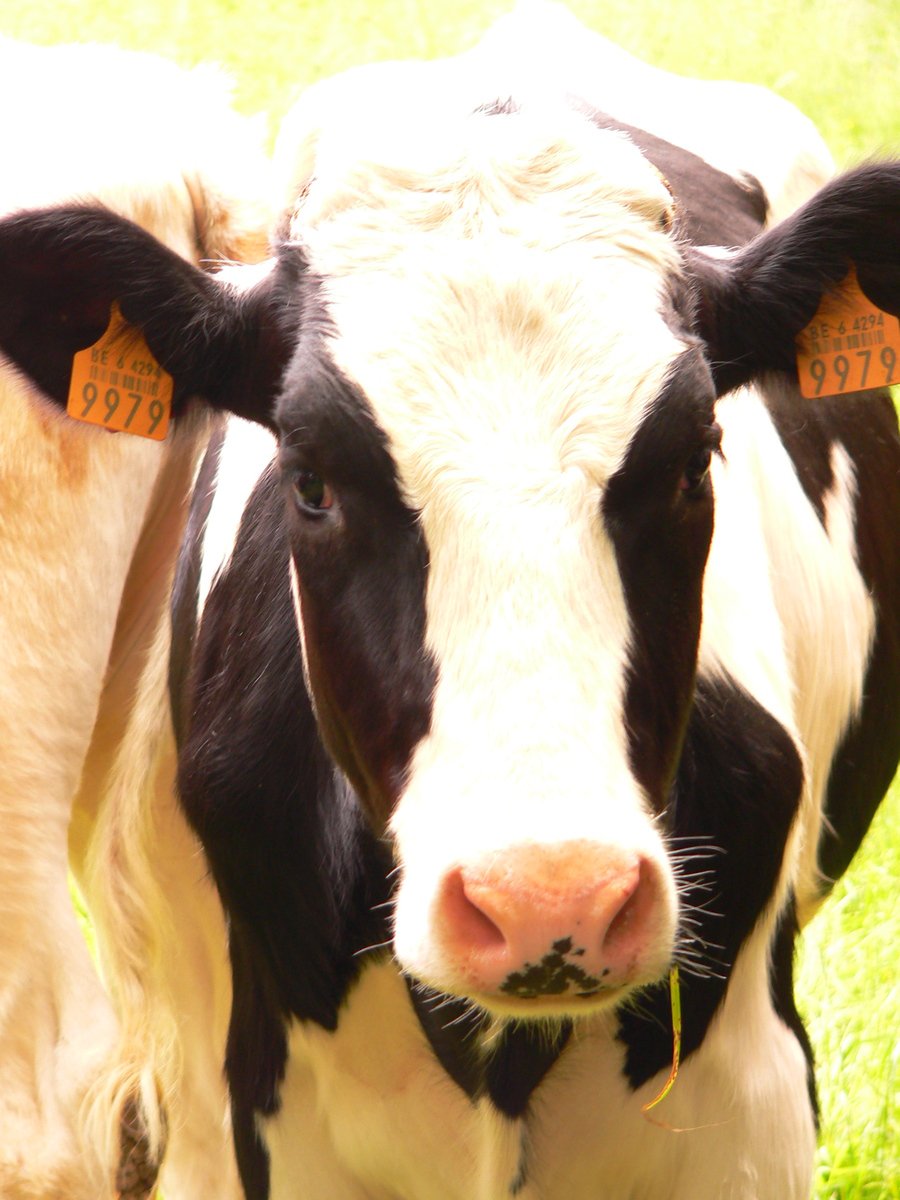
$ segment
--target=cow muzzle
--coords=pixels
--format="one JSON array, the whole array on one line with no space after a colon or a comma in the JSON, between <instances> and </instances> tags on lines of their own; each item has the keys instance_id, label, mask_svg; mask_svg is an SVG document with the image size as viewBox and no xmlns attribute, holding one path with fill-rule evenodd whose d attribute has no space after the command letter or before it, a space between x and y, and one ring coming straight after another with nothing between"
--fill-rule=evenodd
<instances>
[{"instance_id":1,"label":"cow muzzle","mask_svg":"<svg viewBox=\"0 0 900 1200\"><path fill-rule=\"evenodd\" d=\"M628 989L661 978L671 963L676 909L672 881L664 863L641 851L577 840L550 846L528 844L511 847L468 864L454 866L443 877L436 897L432 923L443 979L427 981L468 997L491 1011L521 1018L579 1014L618 1002Z\"/></svg>"}]
</instances>

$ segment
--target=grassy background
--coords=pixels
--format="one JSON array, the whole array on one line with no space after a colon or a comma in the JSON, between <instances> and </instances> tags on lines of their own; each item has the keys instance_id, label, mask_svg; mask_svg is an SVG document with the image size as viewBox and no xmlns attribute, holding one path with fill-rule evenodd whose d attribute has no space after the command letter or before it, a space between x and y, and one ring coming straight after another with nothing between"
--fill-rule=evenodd
<instances>
[{"instance_id":1,"label":"grassy background","mask_svg":"<svg viewBox=\"0 0 900 1200\"><path fill-rule=\"evenodd\" d=\"M153 49L188 65L204 60L221 63L235 79L237 106L248 112L266 112L275 123L302 86L350 65L373 59L453 53L470 45L492 19L512 7L513 0L267 0L155 0L35 0L0 0L0 31L35 41L109 40L134 48ZM900 14L896 0L683 0L676 4L645 0L572 0L569 6L583 19L635 53L669 69L698 76L743 79L772 86L815 118L841 164L889 147L900 150L900 90L896 79L900 58Z\"/></svg>"},{"instance_id":2,"label":"grassy background","mask_svg":"<svg viewBox=\"0 0 900 1200\"><path fill-rule=\"evenodd\" d=\"M188 66L201 61L219 62L234 77L237 107L248 113L265 112L271 137L281 116L304 85L344 67L372 59L453 53L471 44L491 19L510 8L511 0L250 0L134 0L126 6L100 0L0 0L0 32L39 42L98 40L158 51ZM900 787L897 783L860 857L806 935L798 966L798 992L816 1050L823 1117L816 1200L900 1200L900 994L896 948L900 935L895 897L900 871ZM840 164L845 166L873 154L900 153L900 11L897 0L688 0L676 5L642 0L571 0L575 13L632 51L668 69L704 77L728 77L766 84L797 104L816 120Z\"/></svg>"}]
</instances>

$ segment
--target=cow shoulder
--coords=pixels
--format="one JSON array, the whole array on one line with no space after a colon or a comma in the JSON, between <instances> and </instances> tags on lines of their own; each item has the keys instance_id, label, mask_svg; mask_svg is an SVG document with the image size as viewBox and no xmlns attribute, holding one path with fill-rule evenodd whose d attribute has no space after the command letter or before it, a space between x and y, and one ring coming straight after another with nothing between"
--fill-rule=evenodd
<instances>
[{"instance_id":1,"label":"cow shoulder","mask_svg":"<svg viewBox=\"0 0 900 1200\"><path fill-rule=\"evenodd\" d=\"M889 393L880 391L821 398L812 403L799 396L791 385L771 380L765 390L767 408L806 497L816 515L831 558L827 577L829 629L821 633L809 628L809 613L799 614L787 634L827 659L826 673L848 675L844 703L831 704L839 722L832 744L826 748L822 828L818 848L818 886L824 893L849 865L895 772L900 758L900 712L895 702L900 678L900 546L896 534L900 517L900 437L895 409ZM798 679L799 703L815 711L820 722L824 715L813 679ZM812 544L808 550L811 563L817 557Z\"/></svg>"}]
</instances>

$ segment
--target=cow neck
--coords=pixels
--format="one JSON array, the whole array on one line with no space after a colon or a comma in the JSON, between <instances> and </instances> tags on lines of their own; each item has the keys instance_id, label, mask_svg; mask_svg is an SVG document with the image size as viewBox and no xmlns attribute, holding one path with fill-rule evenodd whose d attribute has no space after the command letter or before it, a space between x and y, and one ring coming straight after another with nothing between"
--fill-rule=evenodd
<instances>
[{"instance_id":1,"label":"cow neck","mask_svg":"<svg viewBox=\"0 0 900 1200\"><path fill-rule=\"evenodd\" d=\"M714 680L699 678L671 802L673 844L683 853L694 847L703 870L691 882L690 867L681 888L681 903L693 922L683 936L690 941L681 973L682 1009L682 1062L698 1049L724 999L738 954L776 894L787 841L802 799L803 770L796 748L787 731L737 683L724 675ZM635 1089L670 1064L672 1051L669 987L663 984L641 991L639 1008L624 1008L619 1017L619 1040L626 1046L625 1074ZM779 953L771 957L769 986L776 1012L793 1028L799 1025L785 1003L791 992L790 972L795 923L784 921L777 932ZM715 844L710 842L710 831L715 829Z\"/></svg>"},{"instance_id":2,"label":"cow neck","mask_svg":"<svg viewBox=\"0 0 900 1200\"><path fill-rule=\"evenodd\" d=\"M563 1021L552 1035L543 1025L509 1024L485 1046L491 1019L464 1000L444 996L407 979L412 1006L436 1057L445 1071L473 1102L487 1098L501 1114L511 1119L522 1117L534 1092L557 1061L568 1043L572 1032L571 1022Z\"/></svg>"}]
</instances>

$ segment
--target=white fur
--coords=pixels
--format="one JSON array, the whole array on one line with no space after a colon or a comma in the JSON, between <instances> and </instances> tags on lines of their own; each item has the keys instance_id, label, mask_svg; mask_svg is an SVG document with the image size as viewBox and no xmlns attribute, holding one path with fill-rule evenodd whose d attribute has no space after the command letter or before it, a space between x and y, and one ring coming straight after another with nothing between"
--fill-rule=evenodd
<instances>
[{"instance_id":1,"label":"white fur","mask_svg":"<svg viewBox=\"0 0 900 1200\"><path fill-rule=\"evenodd\" d=\"M838 442L831 451L835 483L825 499L825 527L807 500L790 459L758 394L744 388L720 400L717 413L723 432L724 462L715 463L716 527L705 583L700 661L703 672L726 668L793 736L807 772L803 810L797 833L800 845L787 856L782 885L795 885L801 917L809 916L822 889L815 861L828 774L841 737L862 703L862 687L874 633L874 608L856 561L854 522L855 478L847 453Z\"/></svg>"},{"instance_id":2,"label":"white fur","mask_svg":"<svg viewBox=\"0 0 900 1200\"><path fill-rule=\"evenodd\" d=\"M201 570L197 605L198 621L202 614L210 591L216 580L226 568L232 555L242 513L254 487L276 453L276 443L271 433L260 425L231 416L228 420L220 453L214 496L204 531L201 553Z\"/></svg>"},{"instance_id":3,"label":"white fur","mask_svg":"<svg viewBox=\"0 0 900 1200\"><path fill-rule=\"evenodd\" d=\"M530 57L516 48L506 73L461 83L452 63L373 68L311 96L281 142L292 190L293 230L324 277L337 365L363 389L388 440L405 497L418 510L428 550L427 641L438 667L431 732L418 745L391 827L402 869L397 901L395 952L406 970L453 990L433 929L439 881L450 868L516 844L595 838L661 859L661 845L629 766L622 708L630 625L613 552L599 513L602 492L682 348L660 316L665 279L676 267L660 227L669 205L657 177L616 134L600 133L553 108L549 124L533 116L524 84L546 29L539 22ZM502 1200L528 1146L525 1200L694 1200L802 1200L808 1194L814 1139L802 1049L771 1007L766 958L776 916L822 799L811 778L773 901L739 956L725 1001L700 1049L683 1065L675 1091L655 1115L686 1132L659 1129L639 1113L662 1079L630 1094L612 1021L602 1014L585 1020L533 1099L525 1129L467 1101L434 1063L393 966L369 967L343 1011L337 1034L295 1026L281 1112L260 1126L272 1154L275 1200L328 1192L353 1200ZM791 734L803 760L830 750L858 700L853 681L870 635L851 553L852 480L838 455L826 533L806 500L757 394L744 390L719 404L726 456L713 465L718 518L706 585L700 671L735 677ZM757 93L663 77L588 39L583 71L603 60L628 96L609 110L665 136L669 112L683 141L719 165L751 167L785 210L828 174L827 156L809 126L772 101L745 161L723 143L722 129L748 128ZM797 701L809 681L795 663L802 616L789 607L806 536L813 536L810 571L822 582L821 620L836 603L853 612L851 642L839 657L839 710L826 728ZM518 117L460 115L506 90L527 102ZM580 50L558 57L567 83L601 104L603 98L579 84ZM663 81L666 111L653 123L637 120L647 83L657 112ZM505 27L467 61L495 66Z\"/></svg>"},{"instance_id":4,"label":"white fur","mask_svg":"<svg viewBox=\"0 0 900 1200\"><path fill-rule=\"evenodd\" d=\"M724 1001L699 1049L683 1064L672 1093L651 1115L663 1128L642 1117L640 1106L659 1092L663 1073L632 1094L625 1081L614 1019L601 1015L577 1023L572 1041L537 1091L524 1121L507 1121L482 1102L470 1104L437 1065L411 1010L404 986L391 963L367 967L333 1035L311 1026L293 1028L283 1110L261 1128L273 1158L273 1200L299 1200L307 1190L363 1200L506 1200L525 1145L527 1185L517 1194L533 1200L626 1200L638 1194L648 1200L694 1200L695 1196L748 1200L806 1200L816 1134L806 1096L806 1061L799 1043L772 1009L766 958L783 888L794 877L795 855L787 851L781 888L738 956ZM826 500L826 530L809 504L758 395L745 389L719 403L726 457L714 467L718 520L707 580L702 665L705 673L726 669L791 730L802 753L812 744L830 754L845 720L859 702L858 679L870 634L870 613L852 553L854 479L844 449L833 449L835 483ZM802 706L807 682L791 655L806 620L833 617L836 605L847 615L836 623L849 642L832 650L832 677L822 684L837 701L825 724ZM471 694L475 722L488 720L503 753L509 735ZM455 838L432 808L433 825L416 847ZM788 601L800 591L799 571L816 602L798 615ZM816 783L797 831L816 817ZM472 775L496 753L489 747L472 759ZM773 568L768 567L775 538L784 539ZM689 977L681 993L686 1012L692 1003ZM533 762L526 756L521 780L530 784ZM528 721L526 705L520 705L515 719ZM553 802L551 821L567 807ZM489 821L485 802L476 823ZM501 705L519 702L504 691Z\"/></svg>"},{"instance_id":5,"label":"white fur","mask_svg":"<svg viewBox=\"0 0 900 1200\"><path fill-rule=\"evenodd\" d=\"M725 1197L729 1200L806 1200L814 1135L811 1113L804 1102L806 1064L795 1038L772 1012L767 991L765 936L755 935L739 959L727 999L701 1048L683 1064L672 1093L651 1115L671 1128L662 1128L643 1117L640 1106L659 1092L665 1071L632 1094L622 1074L623 1047L614 1038L615 1023L602 1016L578 1023L569 1046L548 1074L523 1120L503 1118L484 1100L472 1104L437 1064L413 1013L405 988L391 964L368 967L344 1010L337 1033L297 1024L291 1032L289 1063L278 1116L259 1123L272 1157L272 1200L301 1200L306 1196L334 1196L344 1200L507 1200L524 1152L526 1186L516 1194L526 1200L620 1200L690 1200Z\"/></svg>"},{"instance_id":6,"label":"white fur","mask_svg":"<svg viewBox=\"0 0 900 1200\"><path fill-rule=\"evenodd\" d=\"M833 159L813 123L794 106L766 88L743 83L689 79L642 62L583 24L561 5L539 0L521 0L513 12L496 22L473 49L450 59L377 63L353 68L307 89L283 123L276 148L277 204L291 207L303 195L319 156L319 142L323 132L351 132L363 117L373 127L402 128L422 110L438 118L470 111L486 102L511 97L540 104L570 93L620 120L689 150L732 176L750 174L760 181L768 195L773 222L790 213L833 173Z\"/></svg>"},{"instance_id":7,"label":"white fur","mask_svg":"<svg viewBox=\"0 0 900 1200\"><path fill-rule=\"evenodd\" d=\"M561 110L549 114L470 117L435 130L422 120L411 128L359 132L365 158L353 141L320 139L315 179L294 219L314 268L325 276L325 297L335 332L329 346L339 367L363 389L387 438L405 496L419 514L428 549L427 644L439 667L431 732L418 746L391 827L403 871L397 904L395 949L407 970L450 991L456 985L434 936L438 887L448 869L517 843L547 844L582 839L637 850L664 866L664 852L629 766L622 698L630 632L614 551L599 514L602 495L674 359L683 349L662 318L665 286L677 263L662 226L670 200L657 175L628 141ZM675 891L669 879L659 955L671 930Z\"/></svg>"},{"instance_id":8,"label":"white fur","mask_svg":"<svg viewBox=\"0 0 900 1200\"><path fill-rule=\"evenodd\" d=\"M0 823L5 843L0 868L0 1192L5 1200L96 1200L109 1194L117 1158L120 1093L82 1137L79 1116L87 1098L130 1073L124 1062L136 1046L119 1044L117 1023L77 927L66 886L67 849L90 902L100 903L84 869L101 797L169 582L194 456L206 433L204 421L185 420L164 445L76 425L4 367L0 373L0 647ZM191 76L160 60L97 47L40 49L0 40L0 101L6 114L0 145L4 163L0 212L74 199L100 201L136 221L187 258L259 254L263 245L262 206L249 194L244 166L238 187L232 165L252 140L226 107L222 87L209 77ZM127 924L115 931L99 930L101 953L125 947L133 933ZM94 131L108 147L132 146L134 153L85 151ZM116 862L107 862L101 882L118 887ZM223 1158L221 1131L212 1156ZM109 102L115 95L128 95L128 105Z\"/></svg>"},{"instance_id":9,"label":"white fur","mask_svg":"<svg viewBox=\"0 0 900 1200\"><path fill-rule=\"evenodd\" d=\"M552 841L598 834L658 858L662 848L629 769L622 715L623 672L631 630L611 546L597 514L600 497L680 347L660 316L663 281L675 264L660 226L670 205L664 188L625 140L556 113L549 123L474 117L458 139L459 81L449 103L436 98L457 68L428 67L436 88L421 94L418 67L400 71L403 124L383 118L397 112L397 92L382 106L339 83L312 96L306 119L323 96L337 100L330 130L303 133L289 172L303 200L294 225L328 282L336 360L364 389L388 438L408 501L419 509L430 552L427 637L441 668L433 731L419 746L393 829L405 865L397 939L405 962L441 974L428 943L435 878L452 863L496 849L510 838ZM622 1076L622 1049L606 1016L585 1020L535 1096L526 1121L511 1122L467 1099L435 1062L393 963L367 968L331 1034L311 1024L293 1026L280 1111L259 1125L271 1155L273 1200L505 1200L528 1146L526 1200L696 1200L804 1200L815 1135L803 1095L806 1067L796 1040L774 1014L767 990L766 955L775 905L741 952L722 1011L656 1117L691 1131L677 1134L646 1122L639 1105L659 1091L662 1075L632 1096ZM801 505L798 530L810 513L781 454L758 507L738 513L737 491L766 461L771 428L748 393L722 408L728 460L715 468L722 509L708 583L702 670L727 669L769 708L798 740L830 738L797 708L795 690L806 681L789 670L797 628L787 607L791 579L769 578L765 557L781 502ZM222 1099L212 1070L227 1002L217 909L195 879L195 893L180 874L180 888L137 906L137 930L122 952L160 945L160 932L187 904L200 953L193 969L177 974L185 959L154 965L149 990L164 992L173 1029L187 1012L192 1035L161 1054L178 1115L206 1103L196 1154L205 1170L180 1194L176 1173L166 1195L226 1195L233 1182L228 1157L216 1184L209 1121ZM205 549L216 569L231 555L236 518L269 449L241 465L235 425L219 477L236 479L209 520ZM148 860L170 845L199 868L190 838L176 820L166 833L131 804L140 837L113 821L120 845L144 858L128 870L143 890ZM817 572L833 557L838 600L846 571L853 484L838 456L825 545L815 550ZM169 796L170 731L140 716L163 687L158 668L130 728L138 744L157 731L142 772L144 797ZM785 111L759 124L760 174L787 194L808 175L766 157ZM699 104L746 129L741 102L728 110L724 85L698 85ZM538 221L517 191L538 160L545 180ZM748 603L731 611L733 570L745 580L758 567ZM687 89L660 74L673 115ZM761 634L750 640L739 618L759 614ZM204 1031L197 995L217 999ZM631 89L639 96L650 76L633 67ZM184 1052L196 1051L202 1063L181 1075ZM743 562L726 542L728 529L747 549ZM502 150L496 138L521 129L522 139ZM613 191L597 181L609 172L626 185ZM584 53L615 58L599 41ZM588 800L586 779L604 781ZM194 993L198 960L207 977ZM369 129L349 135L370 114Z\"/></svg>"}]
</instances>

